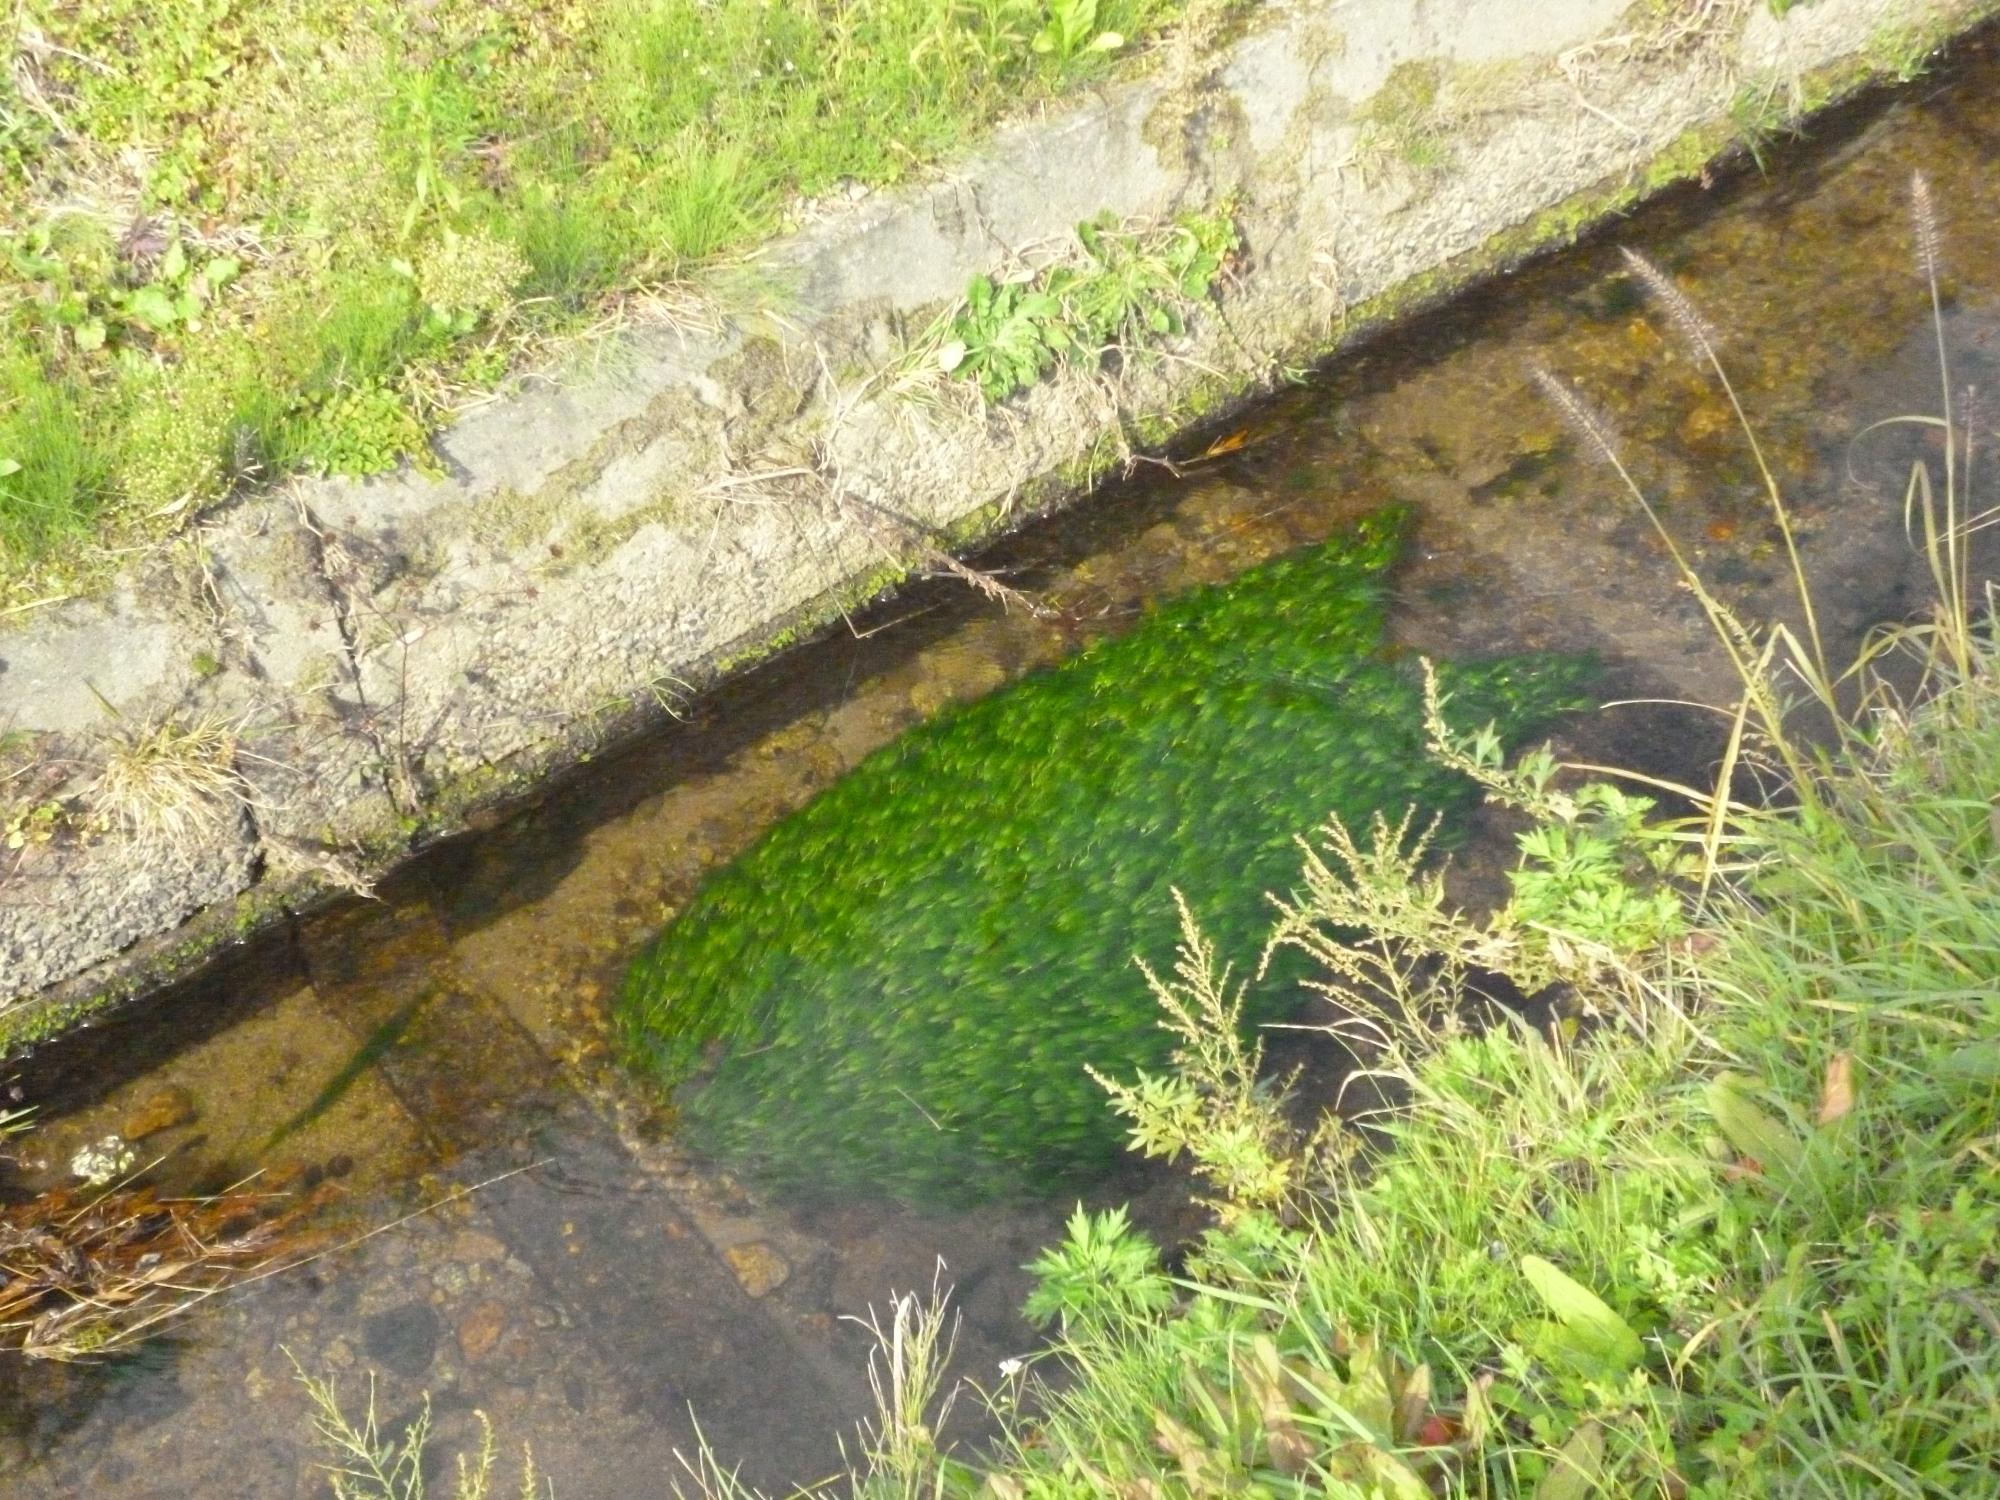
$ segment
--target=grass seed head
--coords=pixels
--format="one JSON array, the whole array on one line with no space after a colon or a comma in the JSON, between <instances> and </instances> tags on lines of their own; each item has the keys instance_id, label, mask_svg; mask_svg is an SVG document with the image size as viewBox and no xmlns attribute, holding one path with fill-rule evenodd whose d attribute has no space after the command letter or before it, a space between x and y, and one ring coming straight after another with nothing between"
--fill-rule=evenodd
<instances>
[{"instance_id":1,"label":"grass seed head","mask_svg":"<svg viewBox=\"0 0 2000 1500\"><path fill-rule=\"evenodd\" d=\"M1672 323L1700 359L1712 364L1717 362L1716 346L1718 341L1716 331L1677 284L1650 258L1628 247L1621 247L1621 254L1629 270L1647 289L1664 310Z\"/></svg>"}]
</instances>

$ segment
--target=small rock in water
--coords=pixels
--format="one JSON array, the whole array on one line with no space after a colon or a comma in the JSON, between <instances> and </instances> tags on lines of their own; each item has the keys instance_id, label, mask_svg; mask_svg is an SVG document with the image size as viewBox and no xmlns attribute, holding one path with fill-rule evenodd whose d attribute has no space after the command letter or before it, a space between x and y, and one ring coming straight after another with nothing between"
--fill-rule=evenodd
<instances>
[{"instance_id":1,"label":"small rock in water","mask_svg":"<svg viewBox=\"0 0 2000 1500\"><path fill-rule=\"evenodd\" d=\"M493 1235L474 1229L459 1230L452 1238L449 1252L453 1260L464 1263L473 1263L503 1260L507 1254L506 1245Z\"/></svg>"},{"instance_id":2,"label":"small rock in water","mask_svg":"<svg viewBox=\"0 0 2000 1500\"><path fill-rule=\"evenodd\" d=\"M164 1085L148 1092L127 1117L121 1133L128 1142L135 1142L161 1132L193 1121L198 1113L192 1092L181 1085Z\"/></svg>"},{"instance_id":3,"label":"small rock in water","mask_svg":"<svg viewBox=\"0 0 2000 1500\"><path fill-rule=\"evenodd\" d=\"M457 1342L468 1362L477 1362L490 1353L499 1340L506 1326L506 1311L501 1303L489 1300L473 1304L460 1318L457 1328Z\"/></svg>"},{"instance_id":4,"label":"small rock in water","mask_svg":"<svg viewBox=\"0 0 2000 1500\"><path fill-rule=\"evenodd\" d=\"M363 1336L366 1353L372 1361L399 1375L414 1379L429 1369L435 1356L440 1330L440 1319L433 1308L423 1303L411 1303L373 1314L364 1320Z\"/></svg>"},{"instance_id":5,"label":"small rock in water","mask_svg":"<svg viewBox=\"0 0 2000 1500\"><path fill-rule=\"evenodd\" d=\"M753 1298L761 1298L782 1285L791 1273L788 1263L766 1242L757 1241L727 1248L724 1257L746 1292Z\"/></svg>"}]
</instances>

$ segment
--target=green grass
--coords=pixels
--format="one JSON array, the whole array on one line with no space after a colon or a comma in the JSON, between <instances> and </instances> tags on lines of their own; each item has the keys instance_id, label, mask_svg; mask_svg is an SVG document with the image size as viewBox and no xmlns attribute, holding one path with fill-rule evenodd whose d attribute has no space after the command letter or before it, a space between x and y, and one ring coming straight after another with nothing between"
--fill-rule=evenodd
<instances>
[{"instance_id":1,"label":"green grass","mask_svg":"<svg viewBox=\"0 0 2000 1500\"><path fill-rule=\"evenodd\" d=\"M1384 1016L1392 1044L1375 1057L1399 1096L1365 1165L1337 1172L1323 1205L1290 1229L1260 1215L1210 1233L1171 1316L1134 1316L1108 1290L1080 1298L1058 1348L1074 1370L1002 1465L1040 1494L1085 1494L1087 1472L1121 1485L1163 1481L1190 1461L1224 1482L1301 1495L1376 1478L1389 1494L1948 1496L1987 1492L2000 1457L2000 1346L1991 1289L2000 1267L2000 850L1988 790L2000 736L1991 642L1968 679L1903 726L1852 744L1804 808L1740 817L1732 852L1749 864L1700 930L1699 959L1666 952L1584 990L1607 1018L1570 1040L1503 1023L1476 1035L1427 1034ZM1059 1273L1079 1252L1063 1246L1045 1271ZM1259 1387L1263 1349L1282 1372ZM1163 1455L1164 1432L1187 1458Z\"/></svg>"},{"instance_id":2,"label":"green grass","mask_svg":"<svg viewBox=\"0 0 2000 1500\"><path fill-rule=\"evenodd\" d=\"M1421 756L1420 695L1412 677L1379 660L1382 578L1399 545L1403 516L1392 510L1330 542L1157 607L1138 627L980 702L946 712L872 757L712 880L633 968L618 1011L628 1051L658 1079L682 1084L713 1042L731 1049L704 1086L680 1097L687 1137L775 1184L965 1198L1039 1189L1107 1167L1117 1155L1120 1131L1083 1066L1163 1061L1169 1046L1130 958L1173 930L1175 881L1224 940L1253 942L1266 920L1263 893L1294 865L1293 833L1335 808L1351 818L1415 802L1443 810L1464 804L1471 784ZM1572 704L1587 669L1579 663L1519 658L1457 667L1448 675L1465 714L1498 717L1510 736ZM1295 985L1273 975L1247 1013L1268 1020L1297 1006Z\"/></svg>"},{"instance_id":3,"label":"green grass","mask_svg":"<svg viewBox=\"0 0 2000 1500\"><path fill-rule=\"evenodd\" d=\"M1149 1492L1178 1481L1202 1493L1591 1496L1950 1496L1990 1492L2000 1458L2000 826L1992 784L2000 753L2000 632L1973 586L1967 538L1983 519L1964 490L1972 446L1945 378L1941 417L1902 419L1942 437L1946 462L1912 477L1907 516L1931 570L1938 607L1928 620L1882 631L1839 678L1828 671L1786 501L1744 421L1795 574L1804 631L1746 627L1674 556L1737 666L1744 696L1717 785L1746 757L1785 790L1766 806L1715 798L1686 824L1650 824L1628 796L1563 788L1545 755L1503 772L1494 743L1469 744L1432 719L1432 750L1535 819L1504 908L1478 925L1444 908L1442 887L1391 829L1359 843L1334 824L1281 910L1271 943L1320 961L1341 1034L1368 1065L1369 1131L1335 1126L1302 1143L1276 1103L1244 1092L1254 1064L1202 1040L1224 1008L1213 953L1190 931L1177 984L1156 986L1181 1045L1169 1078L1113 1084L1113 1100L1148 1151L1190 1151L1211 1182L1270 1156L1285 1162L1275 1203L1227 1194L1170 1312L1157 1310L1158 1265L1115 1224L1098 1223L1042 1257L1036 1309L1059 1320L1068 1380L1037 1389L1041 1414L1012 1425L997 1468L1013 1495ZM1732 403L1736 397L1704 324L1664 274L1637 259L1633 266ZM1489 970L1555 1000L1565 1020L1540 1028L1479 998ZM1547 383L1557 402L1652 518L1608 436L1566 385ZM1937 305L1935 226L1923 181L1914 187L1921 259ZM1831 742L1799 735L1800 708L1835 727ZM949 1492L961 1472L931 1464Z\"/></svg>"},{"instance_id":4,"label":"green grass","mask_svg":"<svg viewBox=\"0 0 2000 1500\"><path fill-rule=\"evenodd\" d=\"M101 543L156 533L242 477L298 469L375 473L422 446L424 429L463 389L490 386L522 351L593 322L625 291L679 277L781 228L792 204L847 182L891 183L1001 116L1103 75L1192 11L1211 19L1242 0L609 0L604 4L453 0L196 0L163 8L140 0L18 0L12 68L0 83L0 341L0 595L17 598L73 586L102 562Z\"/></svg>"}]
</instances>

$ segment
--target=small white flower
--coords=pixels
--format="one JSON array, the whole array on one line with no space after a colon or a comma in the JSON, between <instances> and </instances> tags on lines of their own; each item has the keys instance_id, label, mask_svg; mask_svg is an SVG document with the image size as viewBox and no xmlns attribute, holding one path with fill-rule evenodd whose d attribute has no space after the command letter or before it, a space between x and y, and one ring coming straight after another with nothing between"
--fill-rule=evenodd
<instances>
[{"instance_id":1,"label":"small white flower","mask_svg":"<svg viewBox=\"0 0 2000 1500\"><path fill-rule=\"evenodd\" d=\"M1009 1358L1001 1360L998 1367L1003 1377L1012 1378L1018 1375L1025 1368L1024 1361L1019 1358Z\"/></svg>"}]
</instances>

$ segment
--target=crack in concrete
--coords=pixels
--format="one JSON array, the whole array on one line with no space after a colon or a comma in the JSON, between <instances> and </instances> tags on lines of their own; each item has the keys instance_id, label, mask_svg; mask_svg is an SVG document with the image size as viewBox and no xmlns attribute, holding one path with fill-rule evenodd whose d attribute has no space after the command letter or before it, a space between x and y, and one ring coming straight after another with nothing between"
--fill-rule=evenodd
<instances>
[{"instance_id":1,"label":"crack in concrete","mask_svg":"<svg viewBox=\"0 0 2000 1500\"><path fill-rule=\"evenodd\" d=\"M349 586L359 570L335 531L324 525L302 497L296 499L300 527L308 539L307 553L316 576L329 595L334 607L335 625L342 642L350 685L359 711L358 726L375 750L382 785L399 814L414 815L421 807L401 721L407 694L399 704L398 740L393 748L383 735L375 707L369 701L362 674L358 599Z\"/></svg>"}]
</instances>

